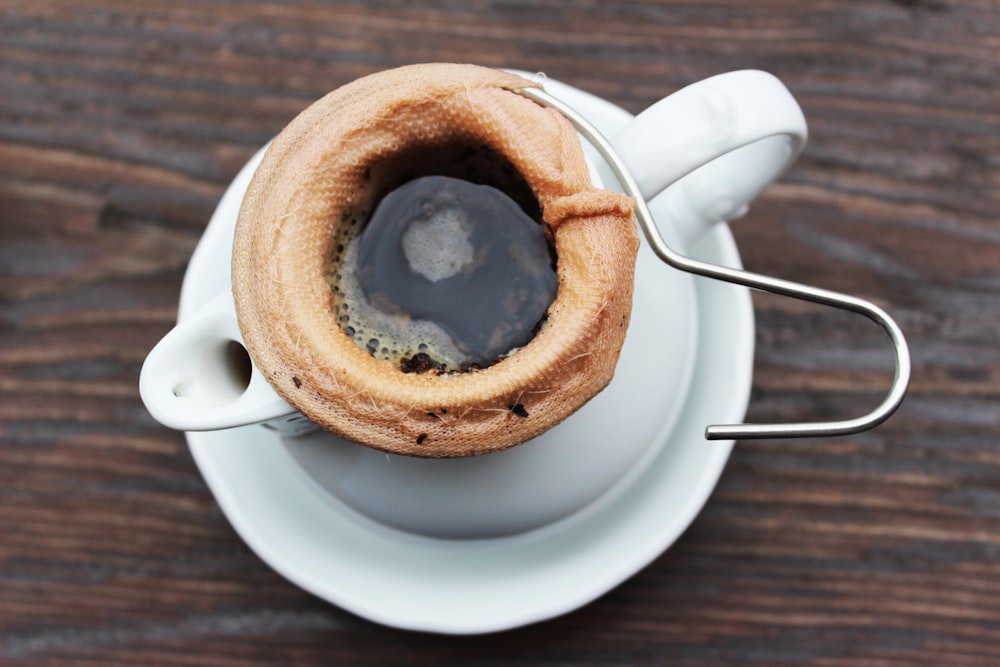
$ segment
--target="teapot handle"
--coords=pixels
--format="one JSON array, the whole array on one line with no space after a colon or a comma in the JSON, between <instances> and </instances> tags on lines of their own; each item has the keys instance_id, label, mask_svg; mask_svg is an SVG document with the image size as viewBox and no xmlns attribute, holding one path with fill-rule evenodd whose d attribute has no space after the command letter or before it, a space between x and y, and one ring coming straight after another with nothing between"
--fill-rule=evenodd
<instances>
[{"instance_id":1,"label":"teapot handle","mask_svg":"<svg viewBox=\"0 0 1000 667\"><path fill-rule=\"evenodd\" d=\"M800 107L783 83L771 74L755 70L740 70L713 76L680 89L641 112L610 139L618 154L629 167L643 198L648 201L656 197L658 210L668 210L671 228L684 245L688 245L714 224L740 218L747 212L750 202L790 167L805 145L808 133L806 121Z\"/></svg>"},{"instance_id":2,"label":"teapot handle","mask_svg":"<svg viewBox=\"0 0 1000 667\"><path fill-rule=\"evenodd\" d=\"M646 196L657 195L657 186L664 180L668 185L678 178L677 173L655 181L646 168L645 190L635 178L615 148L588 120L560 100L539 89L526 88L518 92L538 103L555 109L567 118L575 127L603 156L610 170L626 192L636 200L636 217L640 228L655 254L668 265L687 272L735 284L810 301L864 315L881 326L888 335L895 350L895 374L890 388L882 403L867 415L851 419L806 423L709 425L704 433L708 440L765 438L819 437L853 434L875 427L892 415L904 398L911 374L911 365L908 347L900 328L885 311L869 301L832 291L697 260L677 253L667 244L657 228L646 202ZM710 154L704 167L715 167ZM722 151L723 156L734 153Z\"/></svg>"}]
</instances>

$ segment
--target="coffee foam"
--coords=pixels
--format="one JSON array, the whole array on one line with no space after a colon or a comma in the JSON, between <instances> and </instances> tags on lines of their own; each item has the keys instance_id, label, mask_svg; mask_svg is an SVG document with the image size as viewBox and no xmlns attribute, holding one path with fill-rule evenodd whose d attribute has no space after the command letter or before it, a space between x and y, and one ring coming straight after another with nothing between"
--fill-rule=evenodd
<instances>
[{"instance_id":1,"label":"coffee foam","mask_svg":"<svg viewBox=\"0 0 1000 667\"><path fill-rule=\"evenodd\" d=\"M392 362L405 372L460 371L489 366L526 344L535 333L554 297L558 281L536 198L513 166L488 147L450 144L404 154L371 166L337 227L327 279L333 289L338 324L359 346L377 358ZM406 268L395 278L391 278L376 266ZM399 280L392 288L384 280Z\"/></svg>"},{"instance_id":2,"label":"coffee foam","mask_svg":"<svg viewBox=\"0 0 1000 667\"><path fill-rule=\"evenodd\" d=\"M474 259L474 248L469 238L469 233L465 213L458 206L449 206L447 201L435 202L437 206L428 213L428 217L411 223L402 236L402 247L406 260L413 271L433 282L437 282L455 275L461 271L472 266Z\"/></svg>"},{"instance_id":3,"label":"coffee foam","mask_svg":"<svg viewBox=\"0 0 1000 667\"><path fill-rule=\"evenodd\" d=\"M407 315L391 312L371 303L365 294L357 277L360 236L358 232L359 222L352 219L349 224L342 225L336 241L336 251L331 264L333 270L328 279L334 291L334 301L338 322L346 334L375 357L399 365L419 354L425 354L449 369L458 369L467 357L454 343L450 335L436 323L412 318ZM445 272L451 268L447 262L434 261L441 251L434 252L431 233L424 238L412 241L415 269L425 275Z\"/></svg>"}]
</instances>

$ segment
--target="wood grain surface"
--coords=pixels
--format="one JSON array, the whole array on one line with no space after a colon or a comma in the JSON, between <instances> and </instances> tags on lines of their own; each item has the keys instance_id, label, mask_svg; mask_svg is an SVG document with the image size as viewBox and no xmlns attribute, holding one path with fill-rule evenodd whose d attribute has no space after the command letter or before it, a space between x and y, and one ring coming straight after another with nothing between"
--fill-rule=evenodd
<instances>
[{"instance_id":1,"label":"wood grain surface","mask_svg":"<svg viewBox=\"0 0 1000 667\"><path fill-rule=\"evenodd\" d=\"M447 665L999 665L1000 653L1000 4L993 0L617 2L489 1L323 3L311 2L0 0L0 665L231 665L258 664ZM915 366L911 392L897 416L873 432L838 439L739 442L714 496L679 542L631 580L577 612L538 625L494 635L455 638L398 631L375 625L312 597L272 572L246 547L224 518L191 459L182 435L155 424L138 400L137 375L146 352L172 326L185 265L224 188L249 156L311 101L357 76L401 64L443 60L540 70L636 111L686 83L726 70L755 66L784 80L806 111L812 138L801 160L734 229L746 264L755 270L864 296L895 315L911 342ZM749 418L760 421L846 417L870 410L889 384L892 358L883 334L869 323L803 303L757 295L757 360Z\"/></svg>"}]
</instances>

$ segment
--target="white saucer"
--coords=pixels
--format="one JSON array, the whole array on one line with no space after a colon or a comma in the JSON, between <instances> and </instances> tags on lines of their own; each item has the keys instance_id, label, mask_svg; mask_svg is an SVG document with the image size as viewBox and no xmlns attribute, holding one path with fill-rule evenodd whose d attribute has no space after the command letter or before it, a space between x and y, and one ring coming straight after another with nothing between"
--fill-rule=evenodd
<instances>
[{"instance_id":1,"label":"white saucer","mask_svg":"<svg viewBox=\"0 0 1000 667\"><path fill-rule=\"evenodd\" d=\"M548 528L510 537L482 540L455 540L420 537L371 521L324 493L319 485L303 484L302 471L274 433L258 427L186 434L195 461L228 519L247 544L276 571L311 593L373 621L402 628L458 634L498 631L553 617L586 604L636 572L669 547L694 518L715 486L733 442L707 442L702 434L706 424L740 422L744 415L751 385L754 329L749 293L744 288L698 279L694 282L699 311L697 356L691 386L673 431L643 471L600 506ZM222 219L236 209L251 173L244 169L224 196L190 263L181 294L180 319L190 315L214 295L229 287L229 272L217 249L230 243L232 227ZM611 135L631 117L610 103L552 80L545 87L588 116L604 133ZM688 252L709 262L739 266L739 257L729 229L720 224Z\"/></svg>"}]
</instances>

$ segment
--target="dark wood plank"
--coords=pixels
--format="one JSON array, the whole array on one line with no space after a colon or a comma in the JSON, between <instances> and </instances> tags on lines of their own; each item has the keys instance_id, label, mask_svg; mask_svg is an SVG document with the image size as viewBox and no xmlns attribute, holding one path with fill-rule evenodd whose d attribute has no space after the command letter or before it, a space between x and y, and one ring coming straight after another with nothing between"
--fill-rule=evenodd
<instances>
[{"instance_id":1,"label":"dark wood plank","mask_svg":"<svg viewBox=\"0 0 1000 667\"><path fill-rule=\"evenodd\" d=\"M0 665L481 664L623 664L996 665L1000 635L1000 200L1000 13L994 0L932 0L792 2L439 2L423 7L401 2L151 2L53 0L0 3ZM813 137L801 161L734 229L748 267L871 298L896 315L912 344L915 368L912 391L897 416L873 432L841 439L740 442L711 501L679 543L633 579L576 613L536 626L488 637L444 638L389 630L354 617L295 588L258 561L229 527L193 464L181 437L153 423L138 399L136 380L144 354L172 325L185 264L225 186L248 157L314 98L363 74L404 63L444 60L542 71L637 111L683 84L742 66L771 70L786 82L804 107ZM879 399L892 371L888 345L876 327L811 305L757 294L757 358L750 419L815 419L866 412Z\"/></svg>"}]
</instances>

